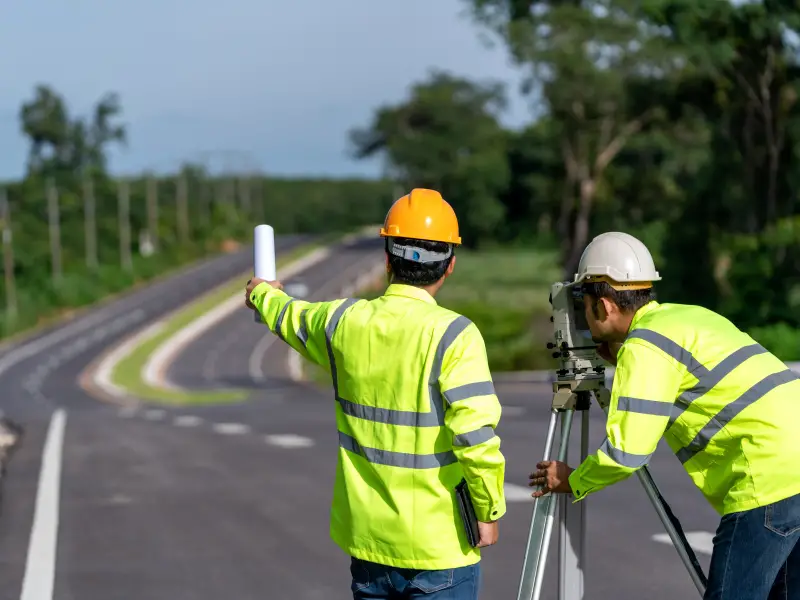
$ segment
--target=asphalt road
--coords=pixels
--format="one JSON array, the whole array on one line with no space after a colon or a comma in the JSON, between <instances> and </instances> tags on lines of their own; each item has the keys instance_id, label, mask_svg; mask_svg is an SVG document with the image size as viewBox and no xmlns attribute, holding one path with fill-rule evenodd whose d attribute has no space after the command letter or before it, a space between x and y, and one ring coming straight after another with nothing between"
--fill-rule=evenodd
<instances>
[{"instance_id":1,"label":"asphalt road","mask_svg":"<svg viewBox=\"0 0 800 600\"><path fill-rule=\"evenodd\" d=\"M335 471L337 440L331 391L287 378L288 349L255 323L244 307L195 341L169 369L170 380L189 387L245 387L251 390L249 401L233 405L185 409L150 407L127 411L89 397L77 386L76 376L104 349L211 285L248 268L249 253L221 258L175 280L160 283L89 314L76 323L39 336L28 346L10 348L0 355L1 408L26 428L24 443L15 454L4 481L0 533L0 600L21 598L46 430L55 408L66 409L59 501L53 598L68 600L142 599L350 599L348 560L328 538L328 515ZM664 531L637 480L633 478L588 498L586 598L667 600L698 597L672 546L652 539ZM535 462L542 457L551 395L547 384L497 383L504 414L498 430L508 465L509 509L501 524L500 544L483 552L483 599L515 598L533 503L520 493ZM650 468L687 532L713 532L718 520L666 447L658 450ZM314 299L340 297L360 272L381 262L379 242L341 248L302 276ZM557 536L554 532L543 597L555 598ZM590 413L590 448L597 448L603 437L603 415L596 407ZM29 565L30 578L47 579L47 555ZM573 425L571 457L576 457L580 425ZM699 554L702 566L707 569L709 555Z\"/></svg>"}]
</instances>

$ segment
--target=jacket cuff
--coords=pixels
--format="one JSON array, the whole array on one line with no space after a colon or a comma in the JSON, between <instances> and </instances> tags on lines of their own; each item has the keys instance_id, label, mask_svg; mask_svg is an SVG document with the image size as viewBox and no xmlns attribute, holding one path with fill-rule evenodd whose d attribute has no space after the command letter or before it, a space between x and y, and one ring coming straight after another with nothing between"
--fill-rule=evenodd
<instances>
[{"instance_id":1,"label":"jacket cuff","mask_svg":"<svg viewBox=\"0 0 800 600\"><path fill-rule=\"evenodd\" d=\"M494 505L475 505L473 502L473 507L478 521L486 523L498 520L506 514L506 505L505 498L501 497Z\"/></svg>"},{"instance_id":2,"label":"jacket cuff","mask_svg":"<svg viewBox=\"0 0 800 600\"><path fill-rule=\"evenodd\" d=\"M267 317L268 300L278 294L287 295L280 290L271 286L266 282L262 282L253 289L250 294L250 301L256 308L257 312L261 315L263 323L267 324L270 329L275 325L270 323Z\"/></svg>"},{"instance_id":3,"label":"jacket cuff","mask_svg":"<svg viewBox=\"0 0 800 600\"><path fill-rule=\"evenodd\" d=\"M576 501L582 500L584 498L593 490L586 482L582 481L580 469L575 469L570 475L568 479L572 493L572 494Z\"/></svg>"}]
</instances>

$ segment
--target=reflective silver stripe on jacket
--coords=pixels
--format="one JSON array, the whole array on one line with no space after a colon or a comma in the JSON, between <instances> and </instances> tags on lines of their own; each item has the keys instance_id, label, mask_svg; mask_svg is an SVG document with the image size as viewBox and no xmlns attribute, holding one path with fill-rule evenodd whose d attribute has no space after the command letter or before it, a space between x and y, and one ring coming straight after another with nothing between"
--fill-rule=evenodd
<instances>
[{"instance_id":1,"label":"reflective silver stripe on jacket","mask_svg":"<svg viewBox=\"0 0 800 600\"><path fill-rule=\"evenodd\" d=\"M737 349L710 370L701 364L690 352L662 334L648 329L635 329L627 337L646 340L665 353L685 365L690 373L699 379L694 386L680 395L675 401L669 414L667 429L671 427L684 411L694 402L710 391L728 375L751 358L769 352L759 344L751 344ZM714 436L718 433L740 413L776 387L800 378L795 372L788 368L767 376L717 412L697 434L689 444L675 452L681 463L686 463L708 446ZM630 399L625 399L627 403L635 409L636 403L630 403ZM638 408L642 408L646 405L642 404Z\"/></svg>"},{"instance_id":2,"label":"reflective silver stripe on jacket","mask_svg":"<svg viewBox=\"0 0 800 600\"><path fill-rule=\"evenodd\" d=\"M326 328L326 343L335 397L344 414L369 421L395 425L421 427L444 427L445 399L449 404L472 397L495 393L491 382L469 383L441 393L439 383L445 353L455 340L472 322L465 317L459 316L448 325L436 348L428 382L430 402L430 411L426 413L383 408L358 404L340 397L336 364L332 343L333 336L345 311L359 300L347 299L336 308ZM457 459L452 450L428 455L405 453L363 447L351 436L339 431L340 446L363 457L372 463L409 468L434 468L456 463ZM487 441L496 435L491 427L484 428L454 436L453 446L471 446Z\"/></svg>"}]
</instances>

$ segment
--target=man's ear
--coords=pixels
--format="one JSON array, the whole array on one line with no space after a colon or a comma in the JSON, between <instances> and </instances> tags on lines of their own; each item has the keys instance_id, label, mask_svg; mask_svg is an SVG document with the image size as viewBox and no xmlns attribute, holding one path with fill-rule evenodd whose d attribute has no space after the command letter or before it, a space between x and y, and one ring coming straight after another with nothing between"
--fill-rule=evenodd
<instances>
[{"instance_id":1,"label":"man's ear","mask_svg":"<svg viewBox=\"0 0 800 600\"><path fill-rule=\"evenodd\" d=\"M453 273L456 261L456 257L452 256L450 260L450 262L445 272L445 277L449 277Z\"/></svg>"},{"instance_id":2,"label":"man's ear","mask_svg":"<svg viewBox=\"0 0 800 600\"><path fill-rule=\"evenodd\" d=\"M597 304L600 314L598 317L599 320L604 320L612 316L619 311L619 309L614 302L607 298L603 297L599 299Z\"/></svg>"}]
</instances>

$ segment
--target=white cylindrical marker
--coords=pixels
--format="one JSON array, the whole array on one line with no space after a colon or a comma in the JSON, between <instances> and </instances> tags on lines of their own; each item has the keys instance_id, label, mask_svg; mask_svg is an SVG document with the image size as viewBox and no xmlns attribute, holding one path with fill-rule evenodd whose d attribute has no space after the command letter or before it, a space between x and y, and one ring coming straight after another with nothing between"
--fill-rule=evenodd
<instances>
[{"instance_id":1,"label":"white cylindrical marker","mask_svg":"<svg viewBox=\"0 0 800 600\"><path fill-rule=\"evenodd\" d=\"M276 263L274 237L274 228L266 224L262 224L255 227L254 232L254 277L274 282L277 278L276 271ZM256 311L254 315L255 322L262 322L260 314Z\"/></svg>"}]
</instances>

